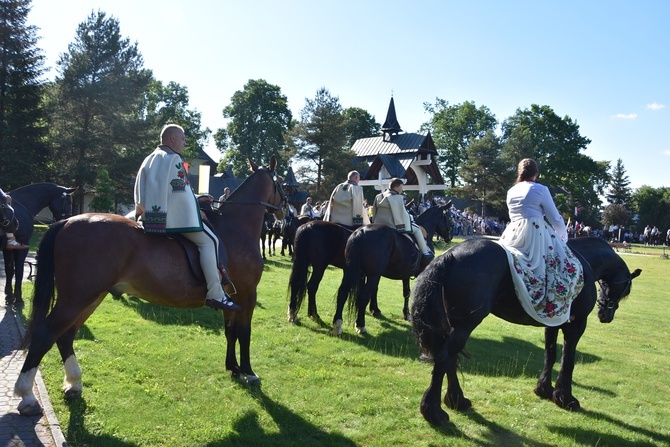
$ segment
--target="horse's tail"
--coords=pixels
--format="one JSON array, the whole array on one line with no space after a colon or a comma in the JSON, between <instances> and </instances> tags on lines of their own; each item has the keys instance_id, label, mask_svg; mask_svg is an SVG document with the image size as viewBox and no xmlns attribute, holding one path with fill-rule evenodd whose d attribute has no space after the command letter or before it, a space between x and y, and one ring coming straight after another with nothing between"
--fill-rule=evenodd
<instances>
[{"instance_id":1,"label":"horse's tail","mask_svg":"<svg viewBox=\"0 0 670 447\"><path fill-rule=\"evenodd\" d=\"M307 292L307 283L308 271L310 264L309 249L310 241L308 240L309 232L301 231L296 233L294 240L294 258L288 286L288 294L290 298L290 305L297 315Z\"/></svg>"},{"instance_id":2,"label":"horse's tail","mask_svg":"<svg viewBox=\"0 0 670 447\"><path fill-rule=\"evenodd\" d=\"M354 233L347 242L346 247L345 265L343 277L338 294L338 301L341 293L344 298L345 295L348 302L348 310L352 313L362 306L364 308L367 306L368 302L362 303L358 303L359 290L363 283L363 269L362 262L364 251L363 245L364 239L360 236L364 233Z\"/></svg>"},{"instance_id":3,"label":"horse's tail","mask_svg":"<svg viewBox=\"0 0 670 447\"><path fill-rule=\"evenodd\" d=\"M55 290L54 267L54 248L56 237L68 221L62 220L51 225L43 237L39 245L37 253L36 276L30 321L22 345L23 349L27 348L30 343L34 328L44 321L56 301Z\"/></svg>"},{"instance_id":4,"label":"horse's tail","mask_svg":"<svg viewBox=\"0 0 670 447\"><path fill-rule=\"evenodd\" d=\"M413 292L413 299L411 313L411 319L414 333L421 347L423 360L432 361L435 355L439 353L442 347L453 330L452 326L449 320L448 308L449 292L446 288L446 280L453 257L451 253L447 252L443 255L433 260L421 275L417 278Z\"/></svg>"}]
</instances>

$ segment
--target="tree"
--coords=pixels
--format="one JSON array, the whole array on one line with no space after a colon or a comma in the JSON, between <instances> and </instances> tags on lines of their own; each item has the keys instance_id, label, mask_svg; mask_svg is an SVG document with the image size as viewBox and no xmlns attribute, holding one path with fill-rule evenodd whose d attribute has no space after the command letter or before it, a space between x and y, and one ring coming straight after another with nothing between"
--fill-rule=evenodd
<instances>
[{"instance_id":1,"label":"tree","mask_svg":"<svg viewBox=\"0 0 670 447\"><path fill-rule=\"evenodd\" d=\"M268 83L263 79L249 80L242 90L234 93L228 106L223 109L223 116L232 120L227 124L226 133L217 132L215 136L217 147L226 149L221 163L226 166L232 164L236 175L248 173L248 157L257 162L268 162L272 154L276 156L278 164L278 172L286 171L291 154L291 149L286 141L286 136L292 126L292 114L288 106L287 97L281 93L280 87ZM231 142L224 142L219 138L229 138Z\"/></svg>"},{"instance_id":2,"label":"tree","mask_svg":"<svg viewBox=\"0 0 670 447\"><path fill-rule=\"evenodd\" d=\"M655 226L662 230L670 228L670 187L665 187L655 188L645 185L636 190L632 196L632 200L635 205L637 212L636 220L640 228L644 228L646 225Z\"/></svg>"},{"instance_id":3,"label":"tree","mask_svg":"<svg viewBox=\"0 0 670 447\"><path fill-rule=\"evenodd\" d=\"M603 210L602 215L602 222L604 226L616 225L620 227L625 227L629 224L631 216L628 210L624 204L616 203L611 203Z\"/></svg>"},{"instance_id":4,"label":"tree","mask_svg":"<svg viewBox=\"0 0 670 447\"><path fill-rule=\"evenodd\" d=\"M26 26L27 17L30 11L30 0L0 0L0 146L4 162L0 164L0 176L3 188L7 190L48 179L47 171L49 152L44 139L46 128L44 124L44 112L41 102L43 86L40 79L43 73L44 57L36 45L38 39L35 26Z\"/></svg>"},{"instance_id":5,"label":"tree","mask_svg":"<svg viewBox=\"0 0 670 447\"><path fill-rule=\"evenodd\" d=\"M347 140L346 123L342 107L338 97L333 97L326 88L322 87L318 90L314 99L306 99L306 105L300 112L301 120L294 134L297 149L296 158L307 162L306 169L299 172L310 175L315 184L316 194L322 196L329 196L332 189L340 182L346 179L346 173L352 169L351 159L355 155L344 148Z\"/></svg>"},{"instance_id":6,"label":"tree","mask_svg":"<svg viewBox=\"0 0 670 447\"><path fill-rule=\"evenodd\" d=\"M590 143L589 139L580 135L578 125L568 116L561 118L548 106L540 106L533 104L530 109L517 109L516 113L504 121L502 125L503 157L511 166L515 166L523 158L534 158L538 163L541 173L540 181L554 192L559 191L567 192L570 199L568 205L569 210L579 207L584 209L580 214L580 219L594 225L597 221L596 216L601 202L600 196L609 180L608 170L609 162L597 162L582 153Z\"/></svg>"},{"instance_id":7,"label":"tree","mask_svg":"<svg viewBox=\"0 0 670 447\"><path fill-rule=\"evenodd\" d=\"M502 212L506 209L506 191L513 180L513 176L507 166L501 158L501 145L499 140L490 129L484 137L472 141L466 151L466 158L462 165L460 174L465 184L460 190L463 194L464 198L482 201L482 215L485 216L488 203Z\"/></svg>"},{"instance_id":8,"label":"tree","mask_svg":"<svg viewBox=\"0 0 670 447\"><path fill-rule=\"evenodd\" d=\"M121 37L119 23L115 18L106 16L104 12L90 14L87 20L78 26L74 42L69 45L68 52L61 55L57 63L59 72L49 93L52 137L55 144L58 173L68 184L72 181L79 187L73 212L84 212L83 196L95 183L99 166L103 167L123 182L129 183L136 172L137 164L131 167L124 159L129 150L146 138L147 127L138 124L137 115L145 98L145 93L152 77L150 71L143 68L143 60L136 43L132 45L129 40Z\"/></svg>"},{"instance_id":9,"label":"tree","mask_svg":"<svg viewBox=\"0 0 670 447\"><path fill-rule=\"evenodd\" d=\"M630 186L630 182L623 165L622 159L618 159L616 165L612 170L611 179L609 183L610 188L606 197L611 204L629 205L631 202L631 196L632 194Z\"/></svg>"},{"instance_id":10,"label":"tree","mask_svg":"<svg viewBox=\"0 0 670 447\"><path fill-rule=\"evenodd\" d=\"M377 136L380 134L381 124L377 122L375 118L366 110L356 107L351 107L344 110L345 126L347 137L346 147L351 148L358 139Z\"/></svg>"},{"instance_id":11,"label":"tree","mask_svg":"<svg viewBox=\"0 0 670 447\"><path fill-rule=\"evenodd\" d=\"M436 104L424 103L425 110L433 114L431 120L423 125L421 129L430 131L439 154L438 163L445 175L449 179L451 187L455 187L459 182L459 171L467 156L467 148L471 141L485 136L487 131L496 129L497 123L495 115L485 106L476 107L474 102L466 101L462 104L452 105L440 98L436 98Z\"/></svg>"}]
</instances>

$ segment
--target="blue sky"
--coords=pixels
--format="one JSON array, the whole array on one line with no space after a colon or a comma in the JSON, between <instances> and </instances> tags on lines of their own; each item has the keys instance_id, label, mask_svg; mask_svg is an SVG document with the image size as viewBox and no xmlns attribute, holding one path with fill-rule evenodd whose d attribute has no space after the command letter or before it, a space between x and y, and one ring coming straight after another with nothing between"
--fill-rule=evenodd
<instances>
[{"instance_id":1,"label":"blue sky","mask_svg":"<svg viewBox=\"0 0 670 447\"><path fill-rule=\"evenodd\" d=\"M663 0L464 1L290 0L278 1L178 0L34 0L28 23L40 28L38 35L53 77L58 57L74 39L77 25L85 21L92 11L102 10L120 21L122 35L137 43L147 66L161 82L175 81L189 88L191 106L202 113L203 124L213 130L227 125L221 113L235 91L241 90L249 79L263 79L280 87L295 117L320 87L326 87L346 107L362 107L383 123L391 95L395 101L399 121L404 130L412 133L430 118L422 105L440 98L456 105L468 100L487 107L500 121L533 104L548 105L560 116L568 116L578 123L582 135L592 140L585 154L596 160L622 160L633 187L670 185L670 2Z\"/></svg>"}]
</instances>

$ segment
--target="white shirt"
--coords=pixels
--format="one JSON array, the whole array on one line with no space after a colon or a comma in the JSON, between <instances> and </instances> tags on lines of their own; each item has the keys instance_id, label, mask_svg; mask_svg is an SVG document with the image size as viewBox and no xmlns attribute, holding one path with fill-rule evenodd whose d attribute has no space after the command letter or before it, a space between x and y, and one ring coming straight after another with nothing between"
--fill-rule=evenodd
<instances>
[{"instance_id":1,"label":"white shirt","mask_svg":"<svg viewBox=\"0 0 670 447\"><path fill-rule=\"evenodd\" d=\"M513 221L522 219L539 218L546 217L558 235L565 241L567 240L567 231L565 223L555 205L548 189L546 186L530 181L526 181L518 183L508 190L507 195L507 203L509 211L510 220Z\"/></svg>"}]
</instances>

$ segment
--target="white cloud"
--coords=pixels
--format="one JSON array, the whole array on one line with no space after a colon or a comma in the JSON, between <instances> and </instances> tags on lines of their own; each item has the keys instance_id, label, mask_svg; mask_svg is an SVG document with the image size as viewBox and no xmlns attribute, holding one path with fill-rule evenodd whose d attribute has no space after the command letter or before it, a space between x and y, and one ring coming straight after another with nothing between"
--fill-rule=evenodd
<instances>
[{"instance_id":1,"label":"white cloud","mask_svg":"<svg viewBox=\"0 0 670 447\"><path fill-rule=\"evenodd\" d=\"M630 113L632 114L617 114L612 117L620 119L633 120L635 119L639 116L635 113Z\"/></svg>"},{"instance_id":2,"label":"white cloud","mask_svg":"<svg viewBox=\"0 0 670 447\"><path fill-rule=\"evenodd\" d=\"M665 105L654 102L651 103L646 105L646 108L652 110L659 110L665 108Z\"/></svg>"},{"instance_id":3,"label":"white cloud","mask_svg":"<svg viewBox=\"0 0 670 447\"><path fill-rule=\"evenodd\" d=\"M662 153L662 155L666 156L670 156L670 150L664 150Z\"/></svg>"}]
</instances>

